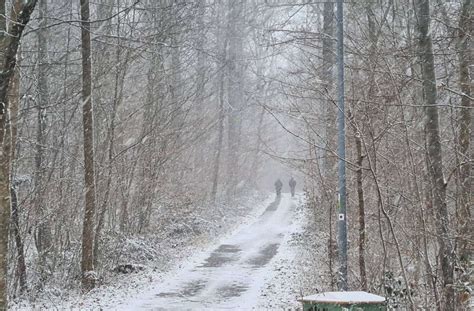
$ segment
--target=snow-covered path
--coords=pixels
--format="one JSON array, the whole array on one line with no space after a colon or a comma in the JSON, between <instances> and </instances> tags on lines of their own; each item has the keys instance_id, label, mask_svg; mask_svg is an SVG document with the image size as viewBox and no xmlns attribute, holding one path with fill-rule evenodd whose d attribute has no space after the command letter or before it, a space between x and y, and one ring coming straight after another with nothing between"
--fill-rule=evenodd
<instances>
[{"instance_id":1,"label":"snow-covered path","mask_svg":"<svg viewBox=\"0 0 474 311\"><path fill-rule=\"evenodd\" d=\"M118 307L119 310L164 310L171 309L188 310L210 309L215 310L235 309L240 310L251 309L257 303L262 286L271 274L269 263L278 252L283 241L295 229L291 226L296 200L284 193L281 198L270 204L254 223L242 228L235 234L224 241L210 253L197 255L192 265L174 274L170 274L169 279L151 291L133 299Z\"/></svg>"}]
</instances>

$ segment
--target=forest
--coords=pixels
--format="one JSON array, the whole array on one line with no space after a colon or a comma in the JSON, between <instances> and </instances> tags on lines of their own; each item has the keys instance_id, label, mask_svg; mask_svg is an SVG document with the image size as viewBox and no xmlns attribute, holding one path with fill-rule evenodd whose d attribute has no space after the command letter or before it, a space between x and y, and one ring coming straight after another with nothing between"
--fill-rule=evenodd
<instances>
[{"instance_id":1,"label":"forest","mask_svg":"<svg viewBox=\"0 0 474 311\"><path fill-rule=\"evenodd\" d=\"M283 276L273 297L259 295L268 302L275 298L277 308L297 308L299 297L318 292L346 289L369 292L385 297L388 310L469 310L472 306L473 235L472 221L474 185L472 181L473 147L473 0L105 0L0 0L0 310L98 309L98 305L71 306L90 297L103 297L109 285L154 273L160 278L202 247L211 245L262 211L281 217L251 229L263 238L274 232L279 241L262 247L268 256L255 272L291 258L284 266L297 280L287 282ZM341 263L341 217L341 201L347 221L347 266ZM233 293L232 300L257 286L253 280ZM297 195L286 193L289 176L296 178ZM274 194L274 181L283 179L283 196ZM235 253L244 254L249 245L235 241ZM201 291L201 285L192 283L192 297ZM228 305L240 311L247 308L230 301ZM288 301L277 298L286 286ZM282 272L262 273L273 277L271 284ZM344 192L341 185L341 164L344 168ZM252 309L271 309L260 304ZM290 251L293 242L299 251Z\"/></svg>"}]
</instances>

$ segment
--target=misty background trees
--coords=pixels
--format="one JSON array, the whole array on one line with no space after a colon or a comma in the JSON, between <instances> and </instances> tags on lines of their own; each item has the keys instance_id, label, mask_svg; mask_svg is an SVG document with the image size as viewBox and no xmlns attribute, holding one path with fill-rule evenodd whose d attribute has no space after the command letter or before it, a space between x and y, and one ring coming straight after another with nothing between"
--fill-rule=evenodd
<instances>
[{"instance_id":1,"label":"misty background trees","mask_svg":"<svg viewBox=\"0 0 474 311\"><path fill-rule=\"evenodd\" d=\"M335 289L337 248L335 243L337 203L335 45L335 6L333 2L263 1L241 0L233 1L72 0L0 1L1 101L7 109L2 110L2 150L0 184L2 203L0 263L4 269L0 291L11 297L36 297L58 283L69 289L97 286L115 266L127 260L128 245L174 238L160 233L192 216L226 215L224 210L256 189L267 190L287 166L303 180L308 207L314 210L314 219L327 245L322 251L327 253L325 289ZM460 308L469 293L472 244L471 216L472 208L472 0L434 1L347 1L345 2L346 148L349 255L349 287L380 293L412 309L436 305L438 309Z\"/></svg>"}]
</instances>

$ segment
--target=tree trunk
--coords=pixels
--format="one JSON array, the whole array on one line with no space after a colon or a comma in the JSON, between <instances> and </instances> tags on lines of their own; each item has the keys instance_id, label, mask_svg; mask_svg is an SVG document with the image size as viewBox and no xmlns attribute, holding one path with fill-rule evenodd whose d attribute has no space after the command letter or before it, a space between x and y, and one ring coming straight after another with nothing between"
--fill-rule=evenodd
<instances>
[{"instance_id":1,"label":"tree trunk","mask_svg":"<svg viewBox=\"0 0 474 311\"><path fill-rule=\"evenodd\" d=\"M52 246L51 235L49 220L43 199L43 194L44 154L43 149L45 145L45 106L48 106L49 94L46 74L47 72L47 53L48 49L47 34L47 22L46 18L47 10L47 0L40 0L39 5L39 12L40 28L38 34L38 87L37 116L37 134L35 164L35 207L38 224L36 240L36 245L39 257L40 279L39 286L43 285L46 278L47 255L50 251Z\"/></svg>"},{"instance_id":2,"label":"tree trunk","mask_svg":"<svg viewBox=\"0 0 474 311\"><path fill-rule=\"evenodd\" d=\"M320 189L327 188L331 193L328 195L324 195L326 202L329 206L328 211L329 215L328 219L329 223L329 236L327 248L328 250L328 259L331 288L334 288L336 281L336 276L334 270L334 265L333 261L336 256L335 251L336 240L334 240L332 219L334 210L333 202L331 198L333 197L333 191L336 189L335 180L332 175L327 173L332 171L335 164L335 159L332 155L331 150L336 150L336 144L335 140L336 134L336 112L335 107L332 102L333 90L334 87L333 70L335 59L334 39L335 33L334 23L335 19L334 12L334 2L324 2L323 21L323 32L324 36L322 41L323 45L322 52L323 62L323 66L321 78L324 82L324 86L326 94L325 104L323 106L323 117L324 121L323 140L325 140L325 147L322 151L321 158L322 159L320 172L321 178L321 182L329 186L321 184Z\"/></svg>"},{"instance_id":3,"label":"tree trunk","mask_svg":"<svg viewBox=\"0 0 474 311\"><path fill-rule=\"evenodd\" d=\"M325 147L321 151L321 156L322 160L321 167L321 174L324 179L327 175L327 172L331 171L334 161L329 161L328 156L328 151L335 150L335 138L336 134L335 125L335 119L336 113L334 105L331 102L334 79L333 80L334 54L334 37L335 33L334 24L334 2L324 2L323 23L322 57L323 61L321 75L321 80L323 81L326 94L326 104L322 105L323 109L322 113L324 121L322 140L325 140Z\"/></svg>"},{"instance_id":4,"label":"tree trunk","mask_svg":"<svg viewBox=\"0 0 474 311\"><path fill-rule=\"evenodd\" d=\"M205 52L206 32L204 21L206 17L206 5L205 1L197 1L197 18L196 25L197 27L196 36L194 40L194 45L197 52L197 56L195 72L196 78L196 86L195 103L196 107L204 107L206 103L204 103L207 80L208 78L206 73L207 71L208 60ZM199 170L208 171L212 171L212 162L206 161L207 149L205 144L200 143L194 145L193 160L193 166ZM203 186L213 182L206 178L212 178L213 174L202 177L203 181ZM201 199L205 199L209 194L204 187L202 190ZM212 200L212 194L211 196L211 202Z\"/></svg>"},{"instance_id":5,"label":"tree trunk","mask_svg":"<svg viewBox=\"0 0 474 311\"><path fill-rule=\"evenodd\" d=\"M452 242L449 237L449 233L448 229L450 225L446 201L446 187L443 173L442 154L440 138L438 109L436 101L437 97L436 79L434 68L434 59L431 36L429 31L430 27L430 4L429 0L419 0L415 5L418 19L419 39L419 50L420 60L422 67L422 74L425 121L425 139L427 151L427 155L428 171L432 187L433 206L436 213L436 224L438 236L439 251L443 280L444 294L443 292L444 300L443 302L445 310L455 310L454 291L453 284L454 252Z\"/></svg>"},{"instance_id":6,"label":"tree trunk","mask_svg":"<svg viewBox=\"0 0 474 311\"><path fill-rule=\"evenodd\" d=\"M459 22L459 30L458 54L459 62L459 82L462 94L460 115L458 145L458 173L460 189L458 220L458 233L459 239L457 252L459 256L463 274L460 281L464 284L469 284L470 280L469 266L472 259L472 249L468 245L473 241L472 224L472 217L471 213L472 203L471 172L471 163L472 157L470 152L471 128L471 110L472 106L471 91L471 82L468 68L472 68L473 64L472 35L473 37L473 17L472 13L473 9L472 0L464 0L462 5L461 14ZM467 304L470 299L466 299Z\"/></svg>"},{"instance_id":7,"label":"tree trunk","mask_svg":"<svg viewBox=\"0 0 474 311\"><path fill-rule=\"evenodd\" d=\"M215 153L213 168L212 185L210 197L211 202L215 203L217 196L219 181L221 155L223 146L224 130L224 121L225 117L224 108L224 75L225 71L224 68L227 57L227 53L228 37L222 35L221 27L222 11L222 2L217 3L218 14L216 22L219 27L217 27L216 40L217 44L216 45L219 55L219 60L217 63L217 68L218 72L216 84L218 117L218 138L216 146Z\"/></svg>"},{"instance_id":8,"label":"tree trunk","mask_svg":"<svg viewBox=\"0 0 474 311\"><path fill-rule=\"evenodd\" d=\"M241 170L239 158L240 158L240 131L241 125L243 96L242 85L243 71L241 58L243 57L243 23L244 15L243 17L244 0L239 0L234 2L228 1L228 27L227 31L228 49L228 57L226 62L228 71L227 83L228 93L228 163L227 169L228 175L227 196L231 198L236 195L238 182L240 177L240 170Z\"/></svg>"},{"instance_id":9,"label":"tree trunk","mask_svg":"<svg viewBox=\"0 0 474 311\"><path fill-rule=\"evenodd\" d=\"M212 185L211 196L211 200L213 203L216 201L217 193L217 189L219 182L220 159L223 142L224 130L224 106L223 108L224 100L224 83L223 79L220 79L219 84L218 97L219 105L218 110L219 108L218 123L218 139L216 147L214 163L214 168Z\"/></svg>"},{"instance_id":10,"label":"tree trunk","mask_svg":"<svg viewBox=\"0 0 474 311\"><path fill-rule=\"evenodd\" d=\"M16 194L15 186L12 182L10 190L11 196L11 212L12 232L15 239L17 254L16 258L17 264L16 275L19 281L19 285L20 295L24 293L27 289L27 282L26 267L23 242L20 231L20 224L19 217L18 202ZM20 97L20 83L19 70L16 69L9 87L9 97L10 117L11 139L11 154L12 168L15 157L16 145L18 112Z\"/></svg>"},{"instance_id":11,"label":"tree trunk","mask_svg":"<svg viewBox=\"0 0 474 311\"><path fill-rule=\"evenodd\" d=\"M82 64L82 90L83 112L84 158L85 170L84 174L85 180L85 203L83 227L82 240L82 259L81 263L82 281L82 286L84 291L88 291L95 287L94 257L93 255L95 207L95 185L94 162L94 146L93 123L92 88L91 47L89 13L89 0L81 0L81 14Z\"/></svg>"},{"instance_id":12,"label":"tree trunk","mask_svg":"<svg viewBox=\"0 0 474 311\"><path fill-rule=\"evenodd\" d=\"M356 172L357 188L358 199L359 217L359 243L358 247L359 253L359 265L361 286L361 290L366 291L367 289L367 281L365 261L366 236L365 221L365 207L363 185L363 174L362 167L363 163L362 146L361 138L359 132L355 132L355 139L357 158L357 168Z\"/></svg>"},{"instance_id":13,"label":"tree trunk","mask_svg":"<svg viewBox=\"0 0 474 311\"><path fill-rule=\"evenodd\" d=\"M12 222L12 229L15 240L16 247L17 251L17 265L16 274L19 280L20 295L25 293L27 289L27 282L26 267L24 251L24 247L20 232L20 227L18 211L18 202L15 188L13 186L11 189L11 202L12 216L11 214Z\"/></svg>"},{"instance_id":14,"label":"tree trunk","mask_svg":"<svg viewBox=\"0 0 474 311\"><path fill-rule=\"evenodd\" d=\"M469 68L473 66L472 47L473 26L472 19L472 0L464 0L459 23L459 45L458 49L459 65L459 82L462 94L460 116L458 145L459 143L459 177L461 187L459 221L460 233L459 254L462 261L469 262L470 253L468 247L469 241L472 241L471 220L471 196L472 196L470 175L471 171L470 138L471 140L471 109L472 105L471 94L471 83L469 73Z\"/></svg>"},{"instance_id":15,"label":"tree trunk","mask_svg":"<svg viewBox=\"0 0 474 311\"><path fill-rule=\"evenodd\" d=\"M0 310L6 310L8 306L7 274L8 266L8 241L10 210L10 187L9 183L10 171L10 149L11 145L8 115L8 101L7 97L11 80L14 73L16 62L16 56L23 31L30 18L36 4L36 0L22 1L17 0L13 2L8 30L5 15L5 0L0 0L0 141L1 145L0 152L0 255Z\"/></svg>"}]
</instances>

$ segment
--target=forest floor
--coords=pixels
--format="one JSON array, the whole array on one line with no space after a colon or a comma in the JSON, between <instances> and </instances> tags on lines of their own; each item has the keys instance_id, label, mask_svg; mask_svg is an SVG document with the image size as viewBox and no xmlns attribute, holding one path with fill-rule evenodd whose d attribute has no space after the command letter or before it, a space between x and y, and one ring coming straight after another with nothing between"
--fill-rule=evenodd
<instances>
[{"instance_id":1,"label":"forest floor","mask_svg":"<svg viewBox=\"0 0 474 311\"><path fill-rule=\"evenodd\" d=\"M222 236L176 250L174 263L167 265L167 269L145 266L143 271L116 278L86 295L77 294L59 299L39 299L33 304L24 302L13 306L17 310L45 309L58 310L165 310L169 309L192 310L208 310L231 309L239 310L294 309L299 307L298 299L305 295L311 294L318 290L318 283L307 275L313 275L320 279L325 278L321 273L322 253L313 250L324 245L311 220L313 212L305 207L303 197L298 195L294 198L285 192L280 199L267 198L254 205L245 217L237 217L238 221L231 230L221 232Z\"/></svg>"}]
</instances>

